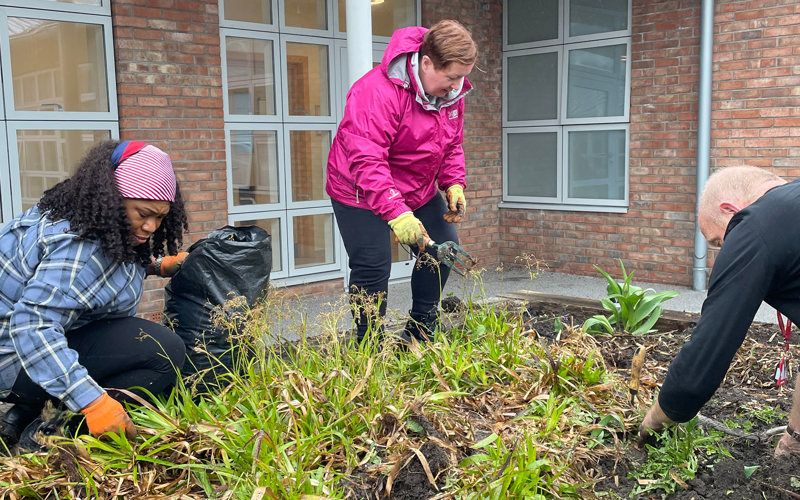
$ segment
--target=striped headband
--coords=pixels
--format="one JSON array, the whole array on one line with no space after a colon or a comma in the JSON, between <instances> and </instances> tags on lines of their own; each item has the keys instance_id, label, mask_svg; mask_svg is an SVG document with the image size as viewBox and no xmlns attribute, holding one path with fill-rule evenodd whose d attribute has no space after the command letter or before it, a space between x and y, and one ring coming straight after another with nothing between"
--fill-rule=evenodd
<instances>
[{"instance_id":1,"label":"striped headband","mask_svg":"<svg viewBox=\"0 0 800 500\"><path fill-rule=\"evenodd\" d=\"M176 187L176 179L169 156L158 148L141 141L123 141L115 149L111 157L112 163L116 166L115 175L115 180L120 193L123 197L130 198L174 202Z\"/></svg>"}]
</instances>

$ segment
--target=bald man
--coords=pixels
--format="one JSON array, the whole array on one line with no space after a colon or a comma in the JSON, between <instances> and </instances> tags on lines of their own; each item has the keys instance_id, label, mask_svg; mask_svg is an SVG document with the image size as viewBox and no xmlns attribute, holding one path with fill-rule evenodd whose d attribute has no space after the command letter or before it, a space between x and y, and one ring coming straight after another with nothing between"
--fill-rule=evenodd
<instances>
[{"instance_id":1,"label":"bald man","mask_svg":"<svg viewBox=\"0 0 800 500\"><path fill-rule=\"evenodd\" d=\"M800 215L800 179L791 183L763 169L745 166L724 168L711 175L700 198L698 220L700 230L711 246L721 247L712 269L707 296L703 304L701 317L689 341L682 348L671 364L657 399L646 415L639 429L639 442L643 442L651 431L660 431L665 423L685 422L694 417L719 387L762 302L766 302L790 318L793 323L800 324L800 224L795 223ZM775 451L776 458L800 452L800 419L800 388L796 384L787 432L781 437Z\"/></svg>"}]
</instances>

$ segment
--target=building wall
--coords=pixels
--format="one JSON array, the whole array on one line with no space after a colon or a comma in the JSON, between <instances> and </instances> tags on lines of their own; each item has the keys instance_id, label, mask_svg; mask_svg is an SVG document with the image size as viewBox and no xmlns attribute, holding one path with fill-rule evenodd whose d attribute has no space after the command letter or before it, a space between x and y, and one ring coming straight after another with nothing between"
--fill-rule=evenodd
<instances>
[{"instance_id":1,"label":"building wall","mask_svg":"<svg viewBox=\"0 0 800 500\"><path fill-rule=\"evenodd\" d=\"M700 1L675 0L652 1L633 0L630 156L630 206L627 214L530 210L500 210L500 227L502 244L501 261L510 262L525 252L545 261L553 271L595 275L594 264L608 271L618 270L616 259L622 259L628 271L635 270L637 279L691 286L695 227L696 151L699 69ZM711 167L754 164L793 178L800 174L797 149L790 148L800 133L798 74L800 39L800 2L786 2L772 7L773 2L723 0L715 2L715 25L713 61Z\"/></svg>"},{"instance_id":2,"label":"building wall","mask_svg":"<svg viewBox=\"0 0 800 500\"><path fill-rule=\"evenodd\" d=\"M640 280L691 285L693 266L700 2L687 0L633 1L630 158L630 207L626 214L540 210L498 209L502 196L502 0L449 2L423 0L422 24L428 26L445 17L458 19L471 30L481 53L470 79L476 88L466 99L465 141L468 217L458 226L463 245L487 268L518 264L520 258L542 259L552 271L596 275L593 265L614 272L619 258ZM151 141L171 154L190 213L190 242L227 223L224 134L218 10L218 0L147 0L112 0L121 138ZM711 167L748 164L766 167L791 178L800 175L799 150L791 148L800 132L800 74L793 68L800 67L800 0L770 7L760 0L717 0L715 8ZM162 308L164 279L148 281L140 313L154 317ZM338 293L344 288L341 278L295 287L296 293L318 295Z\"/></svg>"},{"instance_id":3,"label":"building wall","mask_svg":"<svg viewBox=\"0 0 800 500\"><path fill-rule=\"evenodd\" d=\"M468 78L475 88L465 99L465 127L463 147L466 159L467 187L465 194L467 202L467 216L458 226L459 236L466 250L479 261L479 266L491 269L497 265L500 257L501 239L498 230L501 215L498 208L502 195L502 0L446 2L441 0L432 1L422 0L422 25L429 26L442 19L456 19L469 29L478 47L479 55L475 68Z\"/></svg>"},{"instance_id":4,"label":"building wall","mask_svg":"<svg viewBox=\"0 0 800 500\"><path fill-rule=\"evenodd\" d=\"M218 0L112 0L121 138L150 141L170 154L179 180L189 216L190 232L186 246L227 223L226 176ZM463 243L486 266L496 265L499 256L497 233L501 192L501 59L492 55L500 55L502 0L487 2L464 2L459 6L439 0L423 3L423 25L428 26L441 19L456 18L471 29L481 51L478 67L471 77L476 89L467 99L465 142L468 177L468 216L459 229ZM140 315L155 320L159 319L163 306L165 280L151 278L146 281L145 292L139 311ZM292 287L292 292L304 295L330 295L343 291L343 279L336 279Z\"/></svg>"},{"instance_id":5,"label":"building wall","mask_svg":"<svg viewBox=\"0 0 800 500\"><path fill-rule=\"evenodd\" d=\"M190 230L185 246L227 223L226 176L225 149L218 12L218 0L113 0L112 4L121 140L145 140L163 149L172 159L189 216ZM145 281L145 291L138 313L156 320L163 307L163 290L166 280L151 278Z\"/></svg>"}]
</instances>

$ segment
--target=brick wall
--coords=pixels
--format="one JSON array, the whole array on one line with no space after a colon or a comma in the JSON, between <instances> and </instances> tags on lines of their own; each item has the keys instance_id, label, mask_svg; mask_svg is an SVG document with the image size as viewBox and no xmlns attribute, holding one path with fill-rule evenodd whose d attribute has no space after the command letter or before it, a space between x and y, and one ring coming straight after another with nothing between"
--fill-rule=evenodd
<instances>
[{"instance_id":1,"label":"brick wall","mask_svg":"<svg viewBox=\"0 0 800 500\"><path fill-rule=\"evenodd\" d=\"M422 25L428 27L443 19L456 19L469 29L478 47L479 55L476 65L468 78L475 88L466 98L464 144L468 187L465 193L467 201L467 216L458 226L459 236L463 245L472 256L478 259L479 266L491 269L499 262L500 248L498 230L500 215L498 207L502 197L502 128L502 57L502 0L448 2L438 0L422 2Z\"/></svg>"},{"instance_id":2,"label":"brick wall","mask_svg":"<svg viewBox=\"0 0 800 500\"><path fill-rule=\"evenodd\" d=\"M175 168L189 215L190 229L187 245L227 222L225 151L218 12L218 0L112 0L112 8L121 138L125 140L136 139L153 143L169 154ZM145 281L145 292L138 313L156 320L163 306L163 287L166 281L152 278Z\"/></svg>"},{"instance_id":3,"label":"brick wall","mask_svg":"<svg viewBox=\"0 0 800 500\"><path fill-rule=\"evenodd\" d=\"M509 262L525 251L547 261L552 270L595 276L594 263L609 271L619 269L615 259L621 258L640 280L692 285L696 178L697 97L699 70L700 2L680 0L651 1L633 0L630 153L630 208L627 214L530 210L501 210L501 237L507 242L502 251L502 261ZM769 6L764 1L716 1L713 72L711 168L746 164L772 168L778 175L798 176L798 151L790 148L800 133L798 77L800 2L785 2L780 6Z\"/></svg>"}]
</instances>

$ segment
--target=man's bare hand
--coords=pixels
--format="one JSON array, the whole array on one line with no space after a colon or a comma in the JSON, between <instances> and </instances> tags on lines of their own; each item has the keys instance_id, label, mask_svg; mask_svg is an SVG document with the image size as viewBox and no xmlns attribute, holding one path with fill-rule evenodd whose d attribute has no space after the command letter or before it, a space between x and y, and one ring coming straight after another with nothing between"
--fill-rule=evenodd
<instances>
[{"instance_id":1,"label":"man's bare hand","mask_svg":"<svg viewBox=\"0 0 800 500\"><path fill-rule=\"evenodd\" d=\"M657 401L650 409L643 420L639 428L639 434L637 440L636 446L641 448L648 443L652 443L653 438L651 436L655 433L659 432L664 429L664 424L672 422L661 409Z\"/></svg>"},{"instance_id":2,"label":"man's bare hand","mask_svg":"<svg viewBox=\"0 0 800 500\"><path fill-rule=\"evenodd\" d=\"M784 432L779 441L774 452L774 458L784 458L793 455L800 456L800 441L797 440L791 437L788 433Z\"/></svg>"}]
</instances>

